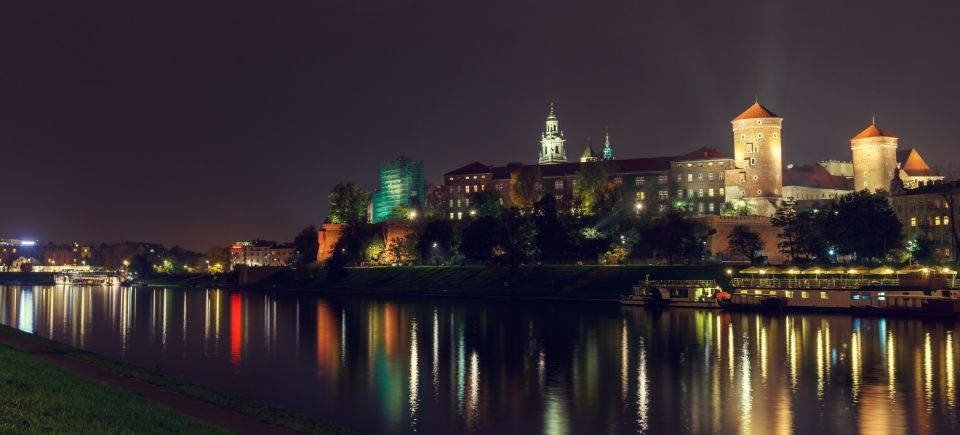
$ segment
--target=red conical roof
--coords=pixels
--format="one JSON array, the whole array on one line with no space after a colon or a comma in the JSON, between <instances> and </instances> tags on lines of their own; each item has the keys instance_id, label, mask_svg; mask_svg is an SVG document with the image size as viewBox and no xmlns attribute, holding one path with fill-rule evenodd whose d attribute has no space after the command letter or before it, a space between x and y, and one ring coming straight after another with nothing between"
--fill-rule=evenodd
<instances>
[{"instance_id":1,"label":"red conical roof","mask_svg":"<svg viewBox=\"0 0 960 435\"><path fill-rule=\"evenodd\" d=\"M875 123L871 123L869 126L854 137L851 140L863 139L873 137L889 137L893 138L896 137L883 130L878 127Z\"/></svg>"},{"instance_id":2,"label":"red conical roof","mask_svg":"<svg viewBox=\"0 0 960 435\"><path fill-rule=\"evenodd\" d=\"M767 118L779 118L779 116L763 106L759 102L755 102L755 103L738 116L734 118L734 121L744 119Z\"/></svg>"}]
</instances>

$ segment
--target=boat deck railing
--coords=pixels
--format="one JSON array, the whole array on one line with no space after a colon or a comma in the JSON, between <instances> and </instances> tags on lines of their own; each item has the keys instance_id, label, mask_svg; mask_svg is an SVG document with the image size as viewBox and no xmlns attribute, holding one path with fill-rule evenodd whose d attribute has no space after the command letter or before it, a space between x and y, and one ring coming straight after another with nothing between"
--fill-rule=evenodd
<instances>
[{"instance_id":1,"label":"boat deck railing","mask_svg":"<svg viewBox=\"0 0 960 435\"><path fill-rule=\"evenodd\" d=\"M718 286L714 280L647 280L639 282L638 286L653 286L667 288L713 288Z\"/></svg>"},{"instance_id":2,"label":"boat deck railing","mask_svg":"<svg viewBox=\"0 0 960 435\"><path fill-rule=\"evenodd\" d=\"M737 288L764 288L775 289L779 288L796 289L857 289L867 286L897 286L901 284L899 278L733 278L730 285Z\"/></svg>"}]
</instances>

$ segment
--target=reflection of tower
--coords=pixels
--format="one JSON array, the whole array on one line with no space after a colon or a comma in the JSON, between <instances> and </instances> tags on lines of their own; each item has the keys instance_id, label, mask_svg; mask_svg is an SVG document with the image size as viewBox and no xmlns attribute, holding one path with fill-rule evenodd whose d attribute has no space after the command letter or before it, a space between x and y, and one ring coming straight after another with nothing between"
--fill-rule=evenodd
<instances>
[{"instance_id":1,"label":"reflection of tower","mask_svg":"<svg viewBox=\"0 0 960 435\"><path fill-rule=\"evenodd\" d=\"M855 189L860 190L864 189L872 191L879 189L888 189L892 178L897 167L897 156L898 138L891 135L872 122L868 127L850 140L854 170Z\"/></svg>"},{"instance_id":2,"label":"reflection of tower","mask_svg":"<svg viewBox=\"0 0 960 435\"><path fill-rule=\"evenodd\" d=\"M563 163L567 161L565 151L563 133L559 128L558 118L556 114L554 103L551 103L545 125L545 129L541 137L541 148L539 158L539 164Z\"/></svg>"},{"instance_id":3,"label":"reflection of tower","mask_svg":"<svg viewBox=\"0 0 960 435\"><path fill-rule=\"evenodd\" d=\"M755 213L764 214L772 211L772 207L778 203L782 193L782 180L781 131L783 119L757 102L731 121L734 138L735 169L732 178L728 172L727 186L732 186L737 190L739 195Z\"/></svg>"}]
</instances>

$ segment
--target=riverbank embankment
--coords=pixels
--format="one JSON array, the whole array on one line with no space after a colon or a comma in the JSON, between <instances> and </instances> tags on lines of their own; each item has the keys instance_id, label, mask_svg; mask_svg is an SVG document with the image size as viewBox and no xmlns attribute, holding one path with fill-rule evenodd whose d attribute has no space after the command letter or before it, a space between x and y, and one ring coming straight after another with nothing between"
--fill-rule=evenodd
<instances>
[{"instance_id":1,"label":"riverbank embankment","mask_svg":"<svg viewBox=\"0 0 960 435\"><path fill-rule=\"evenodd\" d=\"M647 278L654 279L714 279L723 285L729 279L723 266L604 266L542 265L512 271L481 266L427 266L350 268L340 271L333 271L317 267L299 271L291 270L278 273L257 284L257 288L275 290L328 290L410 295L440 295L615 300L621 295L629 294L633 286Z\"/></svg>"},{"instance_id":2,"label":"riverbank embankment","mask_svg":"<svg viewBox=\"0 0 960 435\"><path fill-rule=\"evenodd\" d=\"M255 434L288 433L339 434L352 432L284 410L271 407L166 376L0 325L0 432L59 433L227 433Z\"/></svg>"}]
</instances>

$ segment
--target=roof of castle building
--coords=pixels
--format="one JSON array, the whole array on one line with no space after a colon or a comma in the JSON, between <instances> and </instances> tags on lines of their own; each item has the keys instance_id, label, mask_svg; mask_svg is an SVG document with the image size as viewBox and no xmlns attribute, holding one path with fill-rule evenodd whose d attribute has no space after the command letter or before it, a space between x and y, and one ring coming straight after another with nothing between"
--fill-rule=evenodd
<instances>
[{"instance_id":1,"label":"roof of castle building","mask_svg":"<svg viewBox=\"0 0 960 435\"><path fill-rule=\"evenodd\" d=\"M478 162L474 162L467 165L447 173L444 175L460 175L490 173L493 168Z\"/></svg>"},{"instance_id":2,"label":"roof of castle building","mask_svg":"<svg viewBox=\"0 0 960 435\"><path fill-rule=\"evenodd\" d=\"M596 153L589 141L588 142L586 146L586 147L581 155L581 159L597 159L601 156L600 155Z\"/></svg>"},{"instance_id":3,"label":"roof of castle building","mask_svg":"<svg viewBox=\"0 0 960 435\"><path fill-rule=\"evenodd\" d=\"M787 167L783 169L783 186L794 186L814 188L842 190L854 190L854 184L852 179L830 174L824 167L819 164L813 164L811 165L798 165L791 167Z\"/></svg>"},{"instance_id":4,"label":"roof of castle building","mask_svg":"<svg viewBox=\"0 0 960 435\"><path fill-rule=\"evenodd\" d=\"M884 137L897 138L886 131L882 129L874 123L871 123L870 125L850 140L855 140L868 138L875 137Z\"/></svg>"},{"instance_id":5,"label":"roof of castle building","mask_svg":"<svg viewBox=\"0 0 960 435\"><path fill-rule=\"evenodd\" d=\"M936 172L927 164L916 149L912 148L897 151L897 161L900 165L902 171L904 171L907 175L915 177L920 176L937 176Z\"/></svg>"},{"instance_id":6,"label":"roof of castle building","mask_svg":"<svg viewBox=\"0 0 960 435\"><path fill-rule=\"evenodd\" d=\"M739 115L733 119L734 121L743 119L766 118L779 118L779 116L763 106L759 102L755 102L755 103Z\"/></svg>"}]
</instances>

